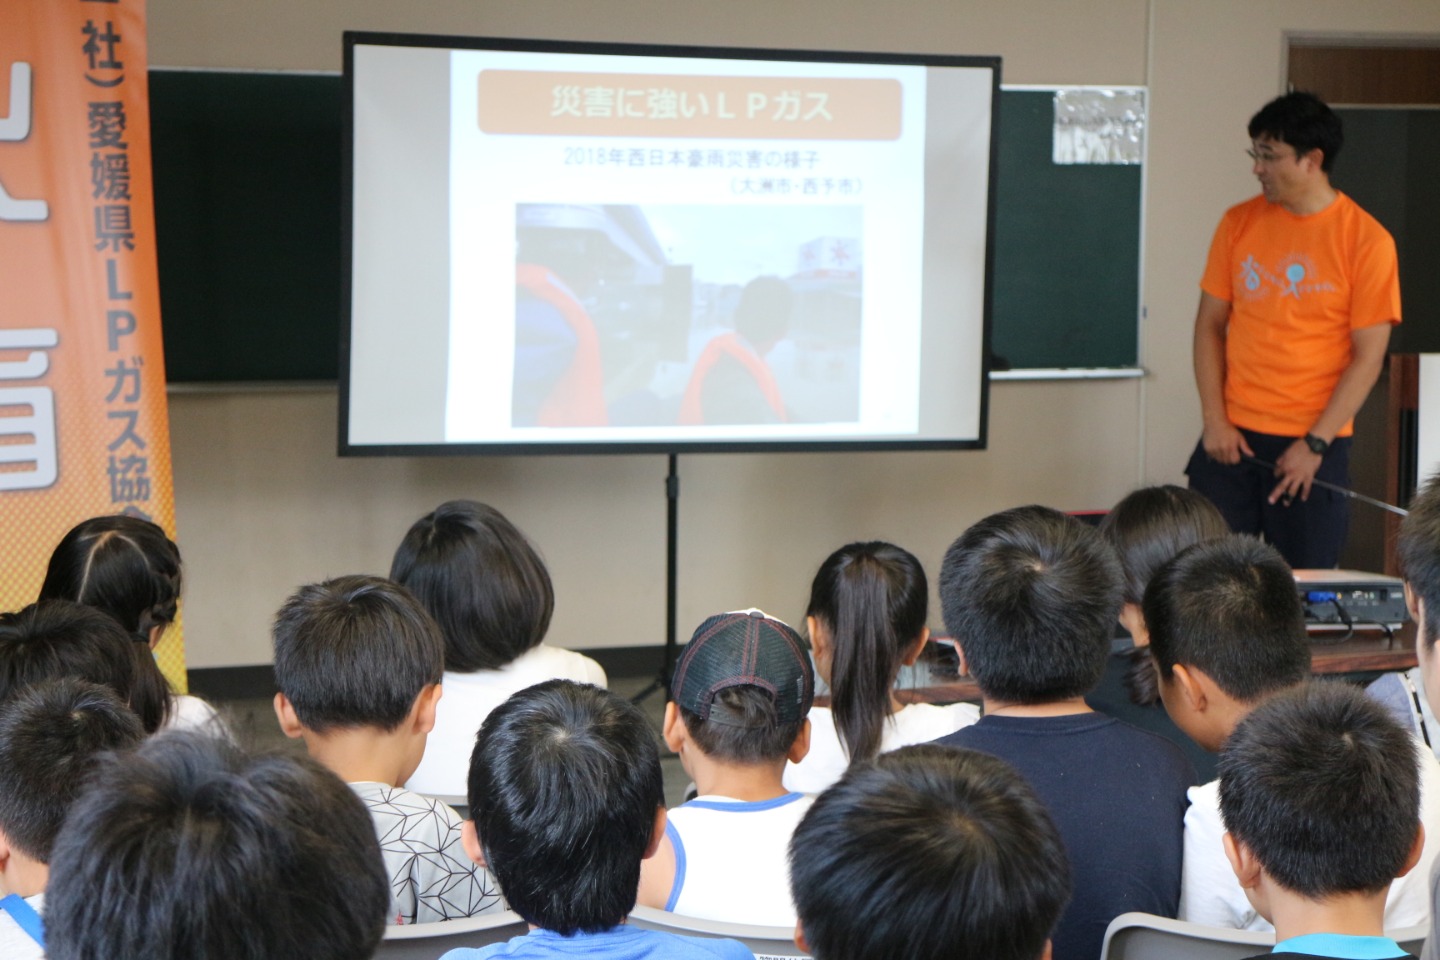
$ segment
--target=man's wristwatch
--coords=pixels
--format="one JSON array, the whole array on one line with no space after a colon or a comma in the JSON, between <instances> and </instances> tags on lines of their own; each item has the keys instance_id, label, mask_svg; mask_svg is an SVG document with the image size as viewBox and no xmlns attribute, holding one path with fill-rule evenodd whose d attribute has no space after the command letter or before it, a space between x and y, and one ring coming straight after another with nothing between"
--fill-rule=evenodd
<instances>
[{"instance_id":1,"label":"man's wristwatch","mask_svg":"<svg viewBox=\"0 0 1440 960\"><path fill-rule=\"evenodd\" d=\"M1307 433L1303 439L1305 443L1312 452L1318 455L1323 455L1328 451L1330 444L1326 441L1318 437L1313 434Z\"/></svg>"}]
</instances>

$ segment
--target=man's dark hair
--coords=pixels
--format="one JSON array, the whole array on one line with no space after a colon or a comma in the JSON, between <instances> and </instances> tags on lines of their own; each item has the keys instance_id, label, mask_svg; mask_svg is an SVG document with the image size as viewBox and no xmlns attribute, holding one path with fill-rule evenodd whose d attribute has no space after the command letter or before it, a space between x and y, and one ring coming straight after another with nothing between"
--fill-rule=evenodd
<instances>
[{"instance_id":1,"label":"man's dark hair","mask_svg":"<svg viewBox=\"0 0 1440 960\"><path fill-rule=\"evenodd\" d=\"M149 649L115 619L97 609L66 600L43 600L12 613L0 613L0 701L8 698L22 688L50 679L75 677L111 688L138 716L147 732L155 732L163 723L169 711L170 692Z\"/></svg>"},{"instance_id":2,"label":"man's dark hair","mask_svg":"<svg viewBox=\"0 0 1440 960\"><path fill-rule=\"evenodd\" d=\"M1123 601L1141 605L1147 584L1160 567L1193 544L1230 535L1231 531L1223 516L1210 500L1195 491L1173 485L1143 487L1130 493L1110 510L1100 524L1100 532L1116 551L1124 576Z\"/></svg>"},{"instance_id":3,"label":"man's dark hair","mask_svg":"<svg viewBox=\"0 0 1440 960\"><path fill-rule=\"evenodd\" d=\"M1264 136L1291 145L1298 158L1316 149L1322 150L1321 168L1325 173L1330 173L1343 143L1343 132L1341 120L1326 104L1313 94L1297 91L1280 96L1268 103L1252 117L1247 128L1251 140Z\"/></svg>"},{"instance_id":4,"label":"man's dark hair","mask_svg":"<svg viewBox=\"0 0 1440 960\"><path fill-rule=\"evenodd\" d=\"M1031 505L996 513L970 527L947 550L939 576L939 593L946 627L961 647L970 670L985 697L1006 702L1037 704L1081 696L1095 687L1102 676L1121 603L1121 574L1115 556L1096 530L1050 508Z\"/></svg>"},{"instance_id":5,"label":"man's dark hair","mask_svg":"<svg viewBox=\"0 0 1440 960\"><path fill-rule=\"evenodd\" d=\"M445 669L462 673L498 669L543 641L555 606L553 588L546 566L527 537L496 509L473 500L455 500L444 503L412 525L394 554L389 576L410 590L439 624L445 640Z\"/></svg>"},{"instance_id":6,"label":"man's dark hair","mask_svg":"<svg viewBox=\"0 0 1440 960\"><path fill-rule=\"evenodd\" d=\"M55 960L146 960L158 957L186 957L201 960L268 960L285 957L343 960L371 956L383 932L391 892L371 819L360 799L345 784L311 759L293 754L247 755L222 738L176 732L152 738L130 754L104 763L73 810L55 844L45 902L47 956Z\"/></svg>"},{"instance_id":7,"label":"man's dark hair","mask_svg":"<svg viewBox=\"0 0 1440 960\"><path fill-rule=\"evenodd\" d=\"M1415 741L1381 706L1345 683L1314 681L1269 699L1243 720L1224 745L1218 765L1220 808L1227 832L1250 850L1270 877L1283 888L1315 901L1346 893L1383 891L1405 866L1419 828L1419 772Z\"/></svg>"},{"instance_id":8,"label":"man's dark hair","mask_svg":"<svg viewBox=\"0 0 1440 960\"><path fill-rule=\"evenodd\" d=\"M691 738L702 753L709 757L729 763L752 765L784 760L807 720L781 723L777 720L773 693L756 686L742 685L725 688L715 694L714 703L722 708L730 722L708 720L688 709L680 706L679 713Z\"/></svg>"},{"instance_id":9,"label":"man's dark hair","mask_svg":"<svg viewBox=\"0 0 1440 960\"><path fill-rule=\"evenodd\" d=\"M0 826L12 847L40 863L49 863L54 841L66 816L83 789L98 757L104 752L126 750L138 745L146 734L137 716L107 687L69 676L36 684L0 700Z\"/></svg>"},{"instance_id":10,"label":"man's dark hair","mask_svg":"<svg viewBox=\"0 0 1440 960\"><path fill-rule=\"evenodd\" d=\"M1410 506L1408 515L1401 523L1397 550L1401 574L1413 593L1422 600L1424 605L1423 642L1432 647L1440 637L1440 472L1428 479Z\"/></svg>"},{"instance_id":11,"label":"man's dark hair","mask_svg":"<svg viewBox=\"0 0 1440 960\"><path fill-rule=\"evenodd\" d=\"M762 276L752 280L744 287L734 314L734 321L737 332L756 347L766 346L784 337L790 326L794 295L788 282L776 276Z\"/></svg>"},{"instance_id":12,"label":"man's dark hair","mask_svg":"<svg viewBox=\"0 0 1440 960\"><path fill-rule=\"evenodd\" d=\"M1250 536L1236 536L1191 546L1155 574L1145 592L1143 610L1150 637L1150 648L1163 679L1171 678L1175 664L1199 668L1228 695L1249 704L1270 693L1293 686L1309 676L1311 659L1303 612L1292 571L1274 548Z\"/></svg>"},{"instance_id":13,"label":"man's dark hair","mask_svg":"<svg viewBox=\"0 0 1440 960\"><path fill-rule=\"evenodd\" d=\"M635 705L603 689L555 679L521 690L490 713L480 730L470 764L468 790L470 812L488 864L511 908L531 924L563 935L604 930L621 922L635 906L642 858L651 840L657 809L663 806L663 783L654 733Z\"/></svg>"},{"instance_id":14,"label":"man's dark hair","mask_svg":"<svg viewBox=\"0 0 1440 960\"><path fill-rule=\"evenodd\" d=\"M374 727L393 732L406 719L425 686L440 682L443 669L443 642L435 622L406 589L382 577L346 576L300 588L279 610L273 628L276 684L292 705L301 724L319 734L335 728Z\"/></svg>"},{"instance_id":15,"label":"man's dark hair","mask_svg":"<svg viewBox=\"0 0 1440 960\"><path fill-rule=\"evenodd\" d=\"M898 956L919 960L1036 960L1070 896L1070 871L1063 843L1047 811L1024 780L1002 760L973 751L919 744L852 765L843 777L817 799L797 828L790 843L791 890L804 934L817 960L889 960Z\"/></svg>"}]
</instances>

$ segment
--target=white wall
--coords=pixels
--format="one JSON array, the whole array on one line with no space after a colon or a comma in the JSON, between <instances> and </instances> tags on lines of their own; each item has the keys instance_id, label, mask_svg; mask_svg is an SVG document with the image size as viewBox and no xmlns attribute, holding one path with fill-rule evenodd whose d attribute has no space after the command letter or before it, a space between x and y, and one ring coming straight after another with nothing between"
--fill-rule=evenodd
<instances>
[{"instance_id":1,"label":"white wall","mask_svg":"<svg viewBox=\"0 0 1440 960\"><path fill-rule=\"evenodd\" d=\"M1268 2L1169 0L900 0L889 5L853 0L733 0L722 4L677 0L483 2L355 0L150 0L150 61L159 66L339 69L342 29L628 41L1000 54L1006 83L1150 85L1151 138L1144 260L1149 318L1141 328L1146 381L996 384L991 395L990 450L962 453L703 455L680 457L680 633L710 613L751 603L799 619L814 570L829 550L850 539L884 537L908 546L934 572L945 547L966 525L994 510L1030 501L1073 509L1105 507L1140 482L1176 481L1198 433L1198 411L1189 374L1189 339L1199 273L1211 229L1224 207L1252 193L1243 127L1250 113L1282 88L1285 31L1440 34L1440 5L1431 0L1274 0ZM660 643L664 633L664 457L336 459L334 392L176 394L171 409L179 537L187 562L186 640L193 668L268 662L268 619L294 585L343 572L385 572L394 545L412 520L445 498L464 496L488 501L507 513L541 545L557 585L554 641L582 648Z\"/></svg>"}]
</instances>

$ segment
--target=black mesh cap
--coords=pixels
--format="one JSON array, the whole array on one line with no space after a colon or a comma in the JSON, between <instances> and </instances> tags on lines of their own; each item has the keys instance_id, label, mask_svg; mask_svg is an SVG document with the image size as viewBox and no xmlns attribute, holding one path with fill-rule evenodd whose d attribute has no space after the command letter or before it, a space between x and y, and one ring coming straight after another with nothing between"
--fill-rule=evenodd
<instances>
[{"instance_id":1,"label":"black mesh cap","mask_svg":"<svg viewBox=\"0 0 1440 960\"><path fill-rule=\"evenodd\" d=\"M707 720L724 724L733 721L728 717L711 715L712 702L719 691L736 686L752 686L768 691L774 703L778 723L798 722L808 714L814 694L813 667L800 636L788 625L756 609L713 615L699 626L679 656L672 679L671 694L677 705Z\"/></svg>"}]
</instances>

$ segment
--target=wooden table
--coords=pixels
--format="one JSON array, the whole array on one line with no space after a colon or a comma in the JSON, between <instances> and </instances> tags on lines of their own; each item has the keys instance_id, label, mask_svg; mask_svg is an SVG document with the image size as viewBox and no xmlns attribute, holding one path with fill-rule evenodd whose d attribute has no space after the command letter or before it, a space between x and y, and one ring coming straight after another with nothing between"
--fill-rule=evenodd
<instances>
[{"instance_id":1,"label":"wooden table","mask_svg":"<svg viewBox=\"0 0 1440 960\"><path fill-rule=\"evenodd\" d=\"M1379 630L1357 630L1351 638L1337 642L1327 642L1326 637L1338 635L1335 631L1312 631L1312 675L1401 671L1416 667L1415 642L1416 630L1414 622L1406 622L1389 637ZM945 676L932 671L932 683L897 690L897 698L904 702L948 703L961 701L980 702L979 690L972 678L953 675Z\"/></svg>"}]
</instances>

